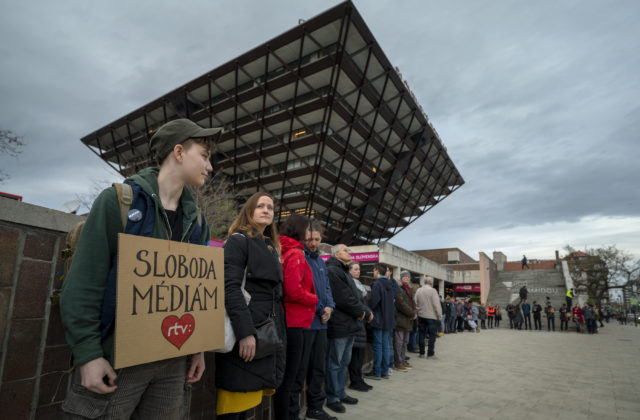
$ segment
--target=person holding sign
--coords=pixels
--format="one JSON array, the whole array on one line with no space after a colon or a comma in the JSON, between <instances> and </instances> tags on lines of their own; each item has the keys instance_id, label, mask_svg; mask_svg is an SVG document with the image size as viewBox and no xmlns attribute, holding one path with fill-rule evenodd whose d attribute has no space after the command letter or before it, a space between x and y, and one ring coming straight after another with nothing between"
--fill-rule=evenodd
<instances>
[{"instance_id":1,"label":"person holding sign","mask_svg":"<svg viewBox=\"0 0 640 420\"><path fill-rule=\"evenodd\" d=\"M280 248L279 236L274 220L274 200L268 193L259 192L252 195L243 206L228 232L228 238L224 245L225 287L225 306L232 325L237 342L230 353L216 353L217 419L245 419L248 410L260 404L264 395L272 395L283 380L286 359L284 349L257 359L255 358L257 345L256 341L257 327L270 318L275 322L281 339L285 340L284 314L282 304L282 269L279 258ZM245 279L244 289L252 297L247 305L242 289L243 279Z\"/></svg>"},{"instance_id":2,"label":"person holding sign","mask_svg":"<svg viewBox=\"0 0 640 420\"><path fill-rule=\"evenodd\" d=\"M131 188L132 194L128 219L124 228L120 207L122 203L115 187L106 188L96 199L83 227L70 268L63 285L60 303L61 314L67 341L72 349L74 369L73 382L62 408L67 418L182 418L189 399L185 384L197 382L201 377L205 368L203 353L174 358L122 368L116 372L113 368L118 234L136 232L140 235L160 239L205 244L209 241L209 229L204 219L199 216L195 201L186 186L202 186L212 168L210 160L213 143L220 135L222 128L203 128L188 119L178 119L162 125L151 138L148 146L161 166L144 169L125 181Z\"/></svg>"}]
</instances>

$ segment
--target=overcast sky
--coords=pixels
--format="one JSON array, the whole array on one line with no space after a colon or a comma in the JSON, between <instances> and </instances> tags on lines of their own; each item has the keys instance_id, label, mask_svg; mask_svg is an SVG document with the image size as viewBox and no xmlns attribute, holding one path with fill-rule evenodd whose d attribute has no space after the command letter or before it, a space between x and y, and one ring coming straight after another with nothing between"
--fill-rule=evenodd
<instances>
[{"instance_id":1,"label":"overcast sky","mask_svg":"<svg viewBox=\"0 0 640 420\"><path fill-rule=\"evenodd\" d=\"M473 257L499 249L514 261L524 253L530 258L550 258L567 244L580 248L614 244L640 257L640 45L640 1L425 1L355 1L356 6L393 65L398 66L442 139L466 184L390 241L406 249L458 247ZM0 127L23 135L27 144L17 161L0 155L0 168L11 175L0 190L24 196L25 202L57 209L102 180L118 181L120 177L80 142L80 138L283 32L338 3L334 1L104 1L1 1L0 15Z\"/></svg>"}]
</instances>

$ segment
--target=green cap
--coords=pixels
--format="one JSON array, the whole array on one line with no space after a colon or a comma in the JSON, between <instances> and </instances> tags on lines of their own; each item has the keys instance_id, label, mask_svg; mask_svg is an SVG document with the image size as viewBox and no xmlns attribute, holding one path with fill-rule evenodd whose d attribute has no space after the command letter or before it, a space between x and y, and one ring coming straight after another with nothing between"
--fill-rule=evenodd
<instances>
[{"instance_id":1,"label":"green cap","mask_svg":"<svg viewBox=\"0 0 640 420\"><path fill-rule=\"evenodd\" d=\"M210 137L217 140L224 129L220 127L208 128L202 127L188 119L178 119L169 122L161 126L150 139L150 148L155 157L161 159L167 156L176 145L181 144L192 138L205 138Z\"/></svg>"}]
</instances>

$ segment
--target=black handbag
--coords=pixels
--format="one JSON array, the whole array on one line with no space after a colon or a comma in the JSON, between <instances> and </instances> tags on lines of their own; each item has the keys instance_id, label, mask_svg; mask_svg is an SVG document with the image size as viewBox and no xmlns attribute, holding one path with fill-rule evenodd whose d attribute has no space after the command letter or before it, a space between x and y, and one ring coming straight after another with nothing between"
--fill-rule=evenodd
<instances>
[{"instance_id":1,"label":"black handbag","mask_svg":"<svg viewBox=\"0 0 640 420\"><path fill-rule=\"evenodd\" d=\"M275 298L272 298L272 311L267 320L257 325L256 326L256 349L254 359L260 359L271 355L283 349L284 347L283 339L279 333L276 323L275 306Z\"/></svg>"}]
</instances>

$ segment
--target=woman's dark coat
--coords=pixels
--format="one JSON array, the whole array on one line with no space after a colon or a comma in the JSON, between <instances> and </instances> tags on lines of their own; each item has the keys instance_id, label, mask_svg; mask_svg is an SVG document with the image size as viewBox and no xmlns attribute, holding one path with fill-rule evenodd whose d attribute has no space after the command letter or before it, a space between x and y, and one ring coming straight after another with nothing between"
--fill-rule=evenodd
<instances>
[{"instance_id":1,"label":"woman's dark coat","mask_svg":"<svg viewBox=\"0 0 640 420\"><path fill-rule=\"evenodd\" d=\"M359 330L355 333L355 337L353 347L360 348L366 348L367 342L367 334L366 327L367 321L371 312L371 311L366 305L365 297L361 295L360 302L366 309L367 314L364 320L358 321L359 325Z\"/></svg>"},{"instance_id":2,"label":"woman's dark coat","mask_svg":"<svg viewBox=\"0 0 640 420\"><path fill-rule=\"evenodd\" d=\"M339 261L335 257L331 257L326 264L328 271L328 275L335 305L335 308L328 323L328 338L340 338L355 335L360 331L362 325L358 319L364 314L365 318L369 316L370 312L367 306L361 303L361 293L357 288L348 271L348 266Z\"/></svg>"},{"instance_id":3,"label":"woman's dark coat","mask_svg":"<svg viewBox=\"0 0 640 420\"><path fill-rule=\"evenodd\" d=\"M237 341L256 332L255 326L266 320L270 313L275 309L276 321L281 338L286 343L286 325L281 301L282 297L282 270L278 254L272 241L259 235L252 239L243 232L231 235L224 245L225 291L225 306L233 327ZM247 392L279 387L283 377L285 366L285 354L284 349L276 354L246 363L238 355L238 342L230 353L216 353L216 386L228 391L239 392ZM251 300L247 308L244 297L240 290L246 267L247 277L245 288L251 296Z\"/></svg>"}]
</instances>

